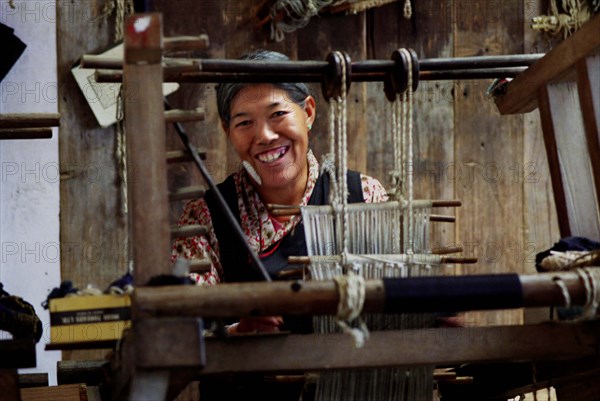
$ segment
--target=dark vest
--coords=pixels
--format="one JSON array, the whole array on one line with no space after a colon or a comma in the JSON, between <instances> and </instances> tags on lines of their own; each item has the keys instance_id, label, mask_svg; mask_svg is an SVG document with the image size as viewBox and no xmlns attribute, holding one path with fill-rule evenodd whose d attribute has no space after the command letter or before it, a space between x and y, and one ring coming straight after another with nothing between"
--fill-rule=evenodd
<instances>
[{"instance_id":1,"label":"dark vest","mask_svg":"<svg viewBox=\"0 0 600 401\"><path fill-rule=\"evenodd\" d=\"M212 222L219 245L220 253L220 259L224 273L223 281L230 282L262 281L262 277L251 264L250 259L243 245L238 241L220 208L212 190L208 190L205 195L205 199L211 214ZM276 274L288 267L288 256L306 256L307 254L303 222L300 222L293 231L289 233L270 249L264 252L261 261L272 279L277 280ZM232 174L223 183L216 185L239 223L240 217L238 206L238 198ZM308 204L313 205L321 205L328 204L329 200L330 179L328 174L320 174ZM353 171L348 171L347 178L349 194L348 203L354 203L364 202L360 173Z\"/></svg>"}]
</instances>

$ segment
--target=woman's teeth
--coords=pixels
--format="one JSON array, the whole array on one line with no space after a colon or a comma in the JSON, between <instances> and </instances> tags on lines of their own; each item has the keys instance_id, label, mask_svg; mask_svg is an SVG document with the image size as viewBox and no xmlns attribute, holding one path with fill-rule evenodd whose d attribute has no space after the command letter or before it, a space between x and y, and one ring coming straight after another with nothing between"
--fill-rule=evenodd
<instances>
[{"instance_id":1,"label":"woman's teeth","mask_svg":"<svg viewBox=\"0 0 600 401\"><path fill-rule=\"evenodd\" d=\"M269 163L274 161L280 158L285 154L287 149L285 146L274 151L265 152L258 155L257 156L258 159L262 162Z\"/></svg>"}]
</instances>

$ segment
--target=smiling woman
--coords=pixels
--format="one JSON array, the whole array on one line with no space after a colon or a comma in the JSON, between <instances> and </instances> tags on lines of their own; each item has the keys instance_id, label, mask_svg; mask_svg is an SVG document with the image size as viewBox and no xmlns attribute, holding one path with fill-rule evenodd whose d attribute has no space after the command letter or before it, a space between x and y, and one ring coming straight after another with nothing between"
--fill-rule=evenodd
<instances>
[{"instance_id":1,"label":"smiling woman","mask_svg":"<svg viewBox=\"0 0 600 401\"><path fill-rule=\"evenodd\" d=\"M217 186L240 225L250 247L257 253L270 276L275 280L288 267L288 256L302 256L307 254L301 216L282 217L270 215L266 205L270 203L285 205L314 205L327 204L329 200L329 174L320 174L319 163L308 146L310 131L316 117L315 100L304 83L249 84L235 83L221 83L217 89L217 102L222 128L242 162L243 167ZM185 225L201 224L208 228L206 235L176 239L173 249L173 258L182 257L189 259L209 259L212 264L211 272L195 277L198 283L211 285L226 282L256 281L261 279L252 266L243 247L232 234L211 190L207 192L204 198L188 202L179 223ZM352 171L347 174L350 202L379 202L388 199L382 184L372 178ZM290 328L291 322L280 318L245 320L231 327L231 331L273 331ZM242 57L249 60L268 61L289 60L285 55L271 51L259 50Z\"/></svg>"},{"instance_id":2,"label":"smiling woman","mask_svg":"<svg viewBox=\"0 0 600 401\"><path fill-rule=\"evenodd\" d=\"M319 163L308 146L310 131L316 116L315 100L304 83L221 83L217 89L217 102L222 128L242 162L242 167L217 187L239 223L250 248L258 254L263 265L272 279L277 280L288 267L288 256L307 256L306 242L301 216L284 217L271 215L265 205L271 203L285 205L321 205L329 203L329 174L320 174ZM207 235L175 239L172 258L207 259L211 261L211 272L194 276L199 285L213 285L222 282L256 281L263 279L252 266L244 246L237 241L230 228L213 192L208 190L204 198L188 202L179 221L180 225L200 224L207 227ZM248 395L256 395L265 400L298 400L303 386L301 382L293 392L288 387L283 396L278 383L264 383L261 377L236 378L231 384L225 380L213 380L201 382L201 396L203 400L248 398ZM312 332L312 318L271 317L245 318L227 327L230 334L287 330L294 332ZM385 190L377 180L350 170L347 175L350 202L378 202L388 200ZM289 60L285 55L271 51L259 50L242 57L247 60L268 61Z\"/></svg>"},{"instance_id":3,"label":"smiling woman","mask_svg":"<svg viewBox=\"0 0 600 401\"><path fill-rule=\"evenodd\" d=\"M231 143L252 177L259 196L265 203L288 204L301 204L308 177L308 163L307 159L309 128L312 124L315 114L315 102L312 96L308 96L299 104L289 100L284 89L265 84L248 86L240 90L231 103L231 117L229 122L223 121L223 127Z\"/></svg>"}]
</instances>

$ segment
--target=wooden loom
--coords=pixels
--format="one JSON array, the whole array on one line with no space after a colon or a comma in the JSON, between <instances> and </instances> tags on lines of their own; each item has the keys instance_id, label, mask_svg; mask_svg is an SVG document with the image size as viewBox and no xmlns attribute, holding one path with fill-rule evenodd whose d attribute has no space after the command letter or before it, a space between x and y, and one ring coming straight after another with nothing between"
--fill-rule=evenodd
<instances>
[{"instance_id":1,"label":"wooden loom","mask_svg":"<svg viewBox=\"0 0 600 401\"><path fill-rule=\"evenodd\" d=\"M573 377L598 373L597 348L600 327L596 321L562 324L545 324L509 327L449 328L380 332L374 333L363 349L355 349L350 338L342 334L312 335L295 335L287 334L205 338L202 319L279 314L283 313L316 315L335 313L339 295L333 282L293 282L225 284L214 287L144 287L151 278L170 273L170 228L168 222L165 148L163 136L165 117L161 83L169 77L164 72L161 58L162 40L159 14L135 15L126 25L124 73L105 74L114 77L122 76L125 90L128 156L133 169L130 186L135 275L136 288L133 299L133 331L127 334L120 345L113 386L113 400L172 399L189 381L215 374L241 372L275 372L288 373L335 368L436 365L445 366L466 363L537 363L539 372L551 371L547 376L530 375L517 384L516 378L507 387L493 388L493 395L476 388L460 394L461 400L492 400L523 393L524 388L533 389L548 386L551 378L554 385L571 385ZM416 285L433 286L446 295L444 299L451 310L497 309L519 307L564 305L564 295L555 282L556 274L529 276L503 275L497 279L518 282L521 289L517 300L503 298L506 294L492 292L486 304L477 292L457 296L451 292L454 285L476 280L477 276L447 277L442 287L429 283L406 282L407 289ZM396 311L421 312L440 311L440 302L423 303L418 311L410 310L411 300L405 297L390 303L384 281L374 280L368 283L364 311L388 311L394 303ZM586 301L583 283L576 273L564 273L559 277L566 284L574 305L583 305ZM192 72L179 74L182 81L205 82L216 78ZM287 358L264 359L265 352L285 349ZM127 88L143 88L145 96L127 97ZM267 76L257 72L258 81ZM600 20L593 21L597 32ZM403 352L389 352L395 347ZM577 42L577 34L569 40ZM374 80L373 74L364 79Z\"/></svg>"}]
</instances>

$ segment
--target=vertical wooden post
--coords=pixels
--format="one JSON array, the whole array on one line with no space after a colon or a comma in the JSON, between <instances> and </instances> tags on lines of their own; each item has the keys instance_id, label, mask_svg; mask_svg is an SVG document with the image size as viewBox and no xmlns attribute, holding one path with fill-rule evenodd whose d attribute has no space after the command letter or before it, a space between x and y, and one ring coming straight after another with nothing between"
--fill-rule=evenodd
<instances>
[{"instance_id":1,"label":"vertical wooden post","mask_svg":"<svg viewBox=\"0 0 600 401\"><path fill-rule=\"evenodd\" d=\"M160 13L134 14L125 24L124 72L123 81L126 134L131 237L133 246L134 278L136 286L144 286L150 278L168 272L170 250L168 208L164 107L162 84L163 72L161 61L163 41L161 17Z\"/></svg>"}]
</instances>

